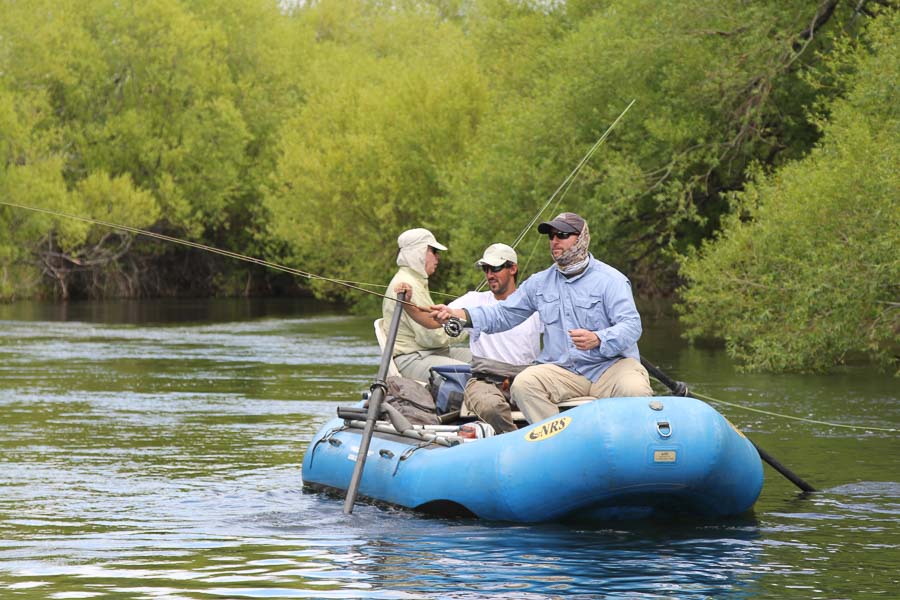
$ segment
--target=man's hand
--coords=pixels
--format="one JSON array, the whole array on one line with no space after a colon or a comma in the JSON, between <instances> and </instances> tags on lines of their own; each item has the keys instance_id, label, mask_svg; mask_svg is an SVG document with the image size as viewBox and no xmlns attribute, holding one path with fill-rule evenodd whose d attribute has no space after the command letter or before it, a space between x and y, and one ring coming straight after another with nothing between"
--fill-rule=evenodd
<instances>
[{"instance_id":1,"label":"man's hand","mask_svg":"<svg viewBox=\"0 0 900 600\"><path fill-rule=\"evenodd\" d=\"M434 305L430 307L430 316L436 321L442 325L450 320L450 318L455 317L464 322L466 321L466 313L461 309L452 309L442 303L438 305Z\"/></svg>"},{"instance_id":2,"label":"man's hand","mask_svg":"<svg viewBox=\"0 0 900 600\"><path fill-rule=\"evenodd\" d=\"M412 288L409 283L404 282L400 282L394 287L394 292L399 295L401 292L405 292L405 298L408 302L411 298L412 294Z\"/></svg>"},{"instance_id":3,"label":"man's hand","mask_svg":"<svg viewBox=\"0 0 900 600\"><path fill-rule=\"evenodd\" d=\"M576 348L580 350L590 350L598 347L601 345L601 341L595 333L591 331L583 329L573 329L568 332Z\"/></svg>"}]
</instances>

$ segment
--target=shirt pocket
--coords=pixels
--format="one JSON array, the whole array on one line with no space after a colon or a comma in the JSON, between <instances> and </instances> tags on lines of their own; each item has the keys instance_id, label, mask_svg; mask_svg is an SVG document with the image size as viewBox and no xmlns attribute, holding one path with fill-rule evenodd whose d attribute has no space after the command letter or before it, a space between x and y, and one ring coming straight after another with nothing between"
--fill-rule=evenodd
<instances>
[{"instance_id":1,"label":"shirt pocket","mask_svg":"<svg viewBox=\"0 0 900 600\"><path fill-rule=\"evenodd\" d=\"M540 291L536 293L536 301L541 321L546 325L557 323L560 319L560 306L559 297L556 293L545 291Z\"/></svg>"},{"instance_id":2,"label":"shirt pocket","mask_svg":"<svg viewBox=\"0 0 900 600\"><path fill-rule=\"evenodd\" d=\"M579 327L590 331L595 331L606 329L610 325L606 317L602 296L598 293L592 293L573 300L576 320Z\"/></svg>"}]
</instances>

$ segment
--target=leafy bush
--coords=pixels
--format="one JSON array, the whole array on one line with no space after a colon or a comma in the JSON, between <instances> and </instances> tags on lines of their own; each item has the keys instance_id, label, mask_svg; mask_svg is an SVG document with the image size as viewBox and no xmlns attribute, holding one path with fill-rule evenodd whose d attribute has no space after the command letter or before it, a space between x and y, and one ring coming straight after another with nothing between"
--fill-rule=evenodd
<instances>
[{"instance_id":1,"label":"leafy bush","mask_svg":"<svg viewBox=\"0 0 900 600\"><path fill-rule=\"evenodd\" d=\"M835 102L822 126L823 138L810 155L770 174L758 174L745 191L735 195L735 209L716 238L686 256L681 269L688 282L683 289L682 320L691 339L709 335L725 339L728 352L750 369L822 371L862 354L886 366L896 365L900 330L900 255L900 99L897 85L900 80L900 15L896 13L872 24L868 42L848 58L855 66L846 97Z\"/></svg>"}]
</instances>

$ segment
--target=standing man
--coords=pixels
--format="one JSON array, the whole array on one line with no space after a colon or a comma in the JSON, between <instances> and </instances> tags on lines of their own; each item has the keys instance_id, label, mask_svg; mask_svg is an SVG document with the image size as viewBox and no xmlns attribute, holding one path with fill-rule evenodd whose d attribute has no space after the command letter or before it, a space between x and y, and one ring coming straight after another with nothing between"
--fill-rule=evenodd
<instances>
[{"instance_id":1,"label":"standing man","mask_svg":"<svg viewBox=\"0 0 900 600\"><path fill-rule=\"evenodd\" d=\"M476 330L470 333L470 347L472 355L472 376L467 383L464 394L464 404L481 419L490 424L498 434L518 430L511 417L510 394L510 383L524 369L535 362L540 352L541 323L537 314L533 314L525 320L508 331L488 334ZM451 308L469 309L481 306L492 306L507 298L516 290L518 269L516 252L508 245L498 243L490 246L485 250L482 258L474 264L483 270L490 291L481 292L471 291L450 303Z\"/></svg>"},{"instance_id":2,"label":"standing man","mask_svg":"<svg viewBox=\"0 0 900 600\"><path fill-rule=\"evenodd\" d=\"M537 364L522 371L512 384L511 398L531 424L558 414L557 403L581 396L604 397L653 396L648 374L641 364L637 343L642 332L641 319L634 303L630 282L622 273L596 259L589 253L590 236L587 222L577 214L566 212L538 226L538 232L547 236L555 265L532 276L504 301L493 306L456 309L443 305L433 306L432 316L441 323L457 316L466 326L488 333L504 331L521 323L537 311L544 325L544 347Z\"/></svg>"},{"instance_id":3,"label":"standing man","mask_svg":"<svg viewBox=\"0 0 900 600\"><path fill-rule=\"evenodd\" d=\"M415 305L428 307L433 304L427 280L435 271L439 263L439 252L447 250L446 246L440 244L429 230L420 228L404 231L398 238L398 253L396 261L399 268L388 286L382 309L382 326L386 328L398 305L396 299L399 285L407 293L405 299ZM450 337L435 323L436 330L419 324L411 315L419 310L403 310L393 350L394 361L402 376L422 381L428 381L430 367L441 365L466 364L471 358L470 350L463 347L451 347L451 342L456 340ZM421 313L428 322L432 321L425 313Z\"/></svg>"}]
</instances>

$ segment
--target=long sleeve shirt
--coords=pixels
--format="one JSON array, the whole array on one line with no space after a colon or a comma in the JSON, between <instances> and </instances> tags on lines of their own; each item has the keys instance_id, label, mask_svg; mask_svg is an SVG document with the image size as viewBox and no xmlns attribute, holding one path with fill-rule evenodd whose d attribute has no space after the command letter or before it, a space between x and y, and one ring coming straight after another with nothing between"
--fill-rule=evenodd
<instances>
[{"instance_id":1,"label":"long sleeve shirt","mask_svg":"<svg viewBox=\"0 0 900 600\"><path fill-rule=\"evenodd\" d=\"M452 342L455 342L461 338L450 338L442 328L430 329L417 324L405 311L401 317L393 352L394 356L420 351L437 350L448 348ZM412 295L405 300L422 307L428 307L434 304L428 286L428 279L409 267L401 266L389 284L385 295L395 299L397 295L394 289L400 282L407 282L412 288ZM395 301L384 298L382 307L383 325L385 333L391 322L394 311L403 307Z\"/></svg>"},{"instance_id":2,"label":"long sleeve shirt","mask_svg":"<svg viewBox=\"0 0 900 600\"><path fill-rule=\"evenodd\" d=\"M491 333L507 330L526 320L533 312L538 312L544 325L543 349L537 362L553 364L582 375L593 382L597 381L606 369L622 357L629 357L640 360L637 342L642 332L641 320L633 299L630 282L622 273L591 256L588 267L579 274L568 279L554 266L531 276L507 299L493 306L474 307L468 310L474 330ZM590 350L577 350L568 333L572 329L584 329L594 332L600 340L600 346Z\"/></svg>"},{"instance_id":3,"label":"long sleeve shirt","mask_svg":"<svg viewBox=\"0 0 900 600\"><path fill-rule=\"evenodd\" d=\"M516 366L529 365L535 362L541 350L541 335L543 327L537 314L533 314L523 322L510 330L499 333L489 334L473 331L470 336L470 349L473 356L497 361ZM499 302L490 291L470 291L449 304L449 308L473 308L477 306L492 306Z\"/></svg>"}]
</instances>

